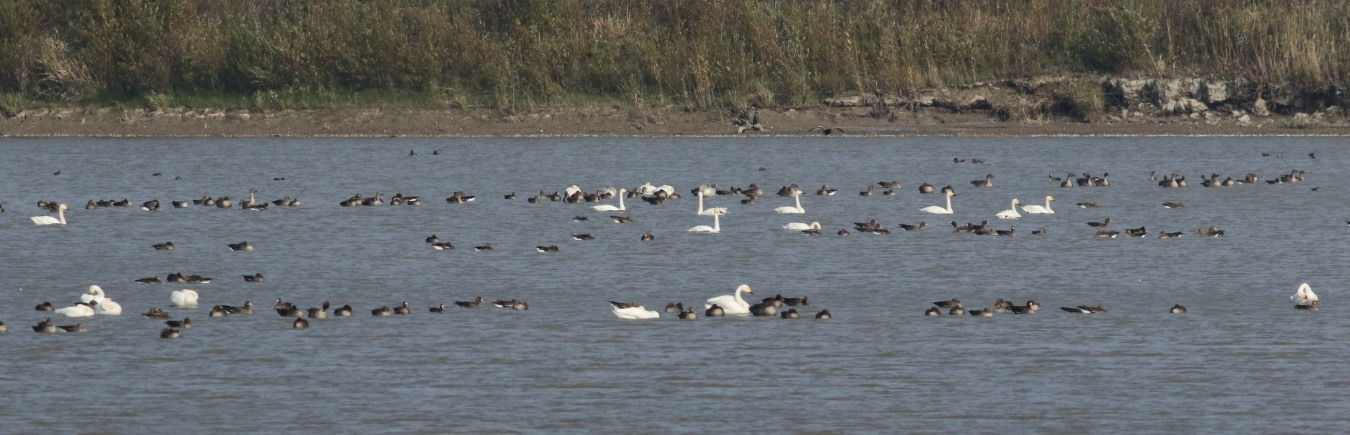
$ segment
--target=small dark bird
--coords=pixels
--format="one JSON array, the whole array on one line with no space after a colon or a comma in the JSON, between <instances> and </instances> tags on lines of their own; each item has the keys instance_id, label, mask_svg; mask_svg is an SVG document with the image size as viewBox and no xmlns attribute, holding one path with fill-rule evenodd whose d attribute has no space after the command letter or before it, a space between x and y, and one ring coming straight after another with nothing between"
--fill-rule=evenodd
<instances>
[{"instance_id":1,"label":"small dark bird","mask_svg":"<svg viewBox=\"0 0 1350 435\"><path fill-rule=\"evenodd\" d=\"M161 331L160 336L162 338L170 339L174 339L181 338L181 332L178 330L170 328L166 328Z\"/></svg>"},{"instance_id":2,"label":"small dark bird","mask_svg":"<svg viewBox=\"0 0 1350 435\"><path fill-rule=\"evenodd\" d=\"M252 275L242 275L243 279L247 282L263 282L265 279L262 273L259 272Z\"/></svg>"},{"instance_id":3,"label":"small dark bird","mask_svg":"<svg viewBox=\"0 0 1350 435\"><path fill-rule=\"evenodd\" d=\"M309 328L309 323L307 319L301 318L296 318L292 324L293 329L305 329Z\"/></svg>"},{"instance_id":4,"label":"small dark bird","mask_svg":"<svg viewBox=\"0 0 1350 435\"><path fill-rule=\"evenodd\" d=\"M157 250L168 250L170 251L176 248L175 244L171 241L157 244L153 244L152 247Z\"/></svg>"},{"instance_id":5,"label":"small dark bird","mask_svg":"<svg viewBox=\"0 0 1350 435\"><path fill-rule=\"evenodd\" d=\"M167 325L172 328L188 328L192 327L192 321L188 318L185 317L183 320L171 320L163 322Z\"/></svg>"},{"instance_id":6,"label":"small dark bird","mask_svg":"<svg viewBox=\"0 0 1350 435\"><path fill-rule=\"evenodd\" d=\"M250 245L247 241L245 241L235 244L226 244L232 251L253 251L254 247Z\"/></svg>"}]
</instances>

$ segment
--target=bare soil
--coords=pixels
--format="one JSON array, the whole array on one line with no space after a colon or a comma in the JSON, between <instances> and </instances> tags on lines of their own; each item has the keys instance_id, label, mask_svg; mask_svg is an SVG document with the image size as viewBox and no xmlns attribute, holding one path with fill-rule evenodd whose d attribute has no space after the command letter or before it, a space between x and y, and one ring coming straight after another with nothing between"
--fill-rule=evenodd
<instances>
[{"instance_id":1,"label":"bare soil","mask_svg":"<svg viewBox=\"0 0 1350 435\"><path fill-rule=\"evenodd\" d=\"M1350 135L1350 121L1343 117L1327 118L1275 116L1261 117L1167 117L1129 116L1088 123L1070 119L1052 119L1001 121L989 113L977 111L962 113L940 108L896 109L878 116L867 107L833 107L823 106L769 109L759 111L760 129L743 129L735 124L738 114L731 111L691 111L676 107L648 107L556 108L508 113L489 109L406 110L364 109L356 110L266 111L174 109L170 110L69 108L30 110L0 120L0 137L84 136L89 137L314 137L409 136L444 137L483 136L713 136L737 134L791 136L813 135L884 136L1023 136L1046 135Z\"/></svg>"}]
</instances>

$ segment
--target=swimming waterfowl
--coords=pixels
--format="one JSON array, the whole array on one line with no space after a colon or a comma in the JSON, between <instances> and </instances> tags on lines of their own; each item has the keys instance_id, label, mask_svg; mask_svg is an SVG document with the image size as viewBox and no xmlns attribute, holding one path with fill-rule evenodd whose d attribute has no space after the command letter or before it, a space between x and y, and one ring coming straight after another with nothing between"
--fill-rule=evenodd
<instances>
[{"instance_id":1,"label":"swimming waterfowl","mask_svg":"<svg viewBox=\"0 0 1350 435\"><path fill-rule=\"evenodd\" d=\"M921 230L927 226L926 222L919 222L921 223L910 225L912 224L899 224L900 228L906 231L910 231Z\"/></svg>"},{"instance_id":2,"label":"swimming waterfowl","mask_svg":"<svg viewBox=\"0 0 1350 435\"><path fill-rule=\"evenodd\" d=\"M832 188L827 185L823 185L816 191L816 195L825 196L831 196L837 194L837 189Z\"/></svg>"},{"instance_id":3,"label":"swimming waterfowl","mask_svg":"<svg viewBox=\"0 0 1350 435\"><path fill-rule=\"evenodd\" d=\"M181 332L178 330L170 328L166 328L162 330L161 329L160 338L172 339L181 338Z\"/></svg>"},{"instance_id":4,"label":"swimming waterfowl","mask_svg":"<svg viewBox=\"0 0 1350 435\"><path fill-rule=\"evenodd\" d=\"M1303 309L1316 310L1318 305L1320 305L1320 300L1317 294L1313 291L1308 283L1304 282L1297 287L1296 294L1290 297L1296 302L1296 308Z\"/></svg>"},{"instance_id":5,"label":"swimming waterfowl","mask_svg":"<svg viewBox=\"0 0 1350 435\"><path fill-rule=\"evenodd\" d=\"M454 305L465 308L479 308L484 300L480 295L479 297L472 301L456 301Z\"/></svg>"},{"instance_id":6,"label":"swimming waterfowl","mask_svg":"<svg viewBox=\"0 0 1350 435\"><path fill-rule=\"evenodd\" d=\"M473 247L475 251L489 251L493 250L493 248L490 243Z\"/></svg>"},{"instance_id":7,"label":"swimming waterfowl","mask_svg":"<svg viewBox=\"0 0 1350 435\"><path fill-rule=\"evenodd\" d=\"M1047 234L1047 230L1043 227L1033 230L1032 233L1034 235L1043 235Z\"/></svg>"},{"instance_id":8,"label":"swimming waterfowl","mask_svg":"<svg viewBox=\"0 0 1350 435\"><path fill-rule=\"evenodd\" d=\"M349 317L353 315L353 308L349 305L345 305L334 310L333 315L339 317Z\"/></svg>"},{"instance_id":9,"label":"swimming waterfowl","mask_svg":"<svg viewBox=\"0 0 1350 435\"><path fill-rule=\"evenodd\" d=\"M64 204L58 204L55 210L59 217L43 216L38 216L29 218L37 225L66 225L67 221L64 215L64 211L69 210L68 206Z\"/></svg>"},{"instance_id":10,"label":"swimming waterfowl","mask_svg":"<svg viewBox=\"0 0 1350 435\"><path fill-rule=\"evenodd\" d=\"M152 247L156 250L173 250L177 247L175 245L172 241L168 241L164 243L153 244Z\"/></svg>"},{"instance_id":11,"label":"swimming waterfowl","mask_svg":"<svg viewBox=\"0 0 1350 435\"><path fill-rule=\"evenodd\" d=\"M1183 235L1183 232L1160 232L1159 234L1159 238L1175 238L1179 237Z\"/></svg>"},{"instance_id":12,"label":"swimming waterfowl","mask_svg":"<svg viewBox=\"0 0 1350 435\"><path fill-rule=\"evenodd\" d=\"M1074 307L1061 307L1061 310L1068 312L1075 313L1083 313L1087 314L1107 312L1108 311L1104 306L1100 304L1096 306L1089 306L1081 305Z\"/></svg>"},{"instance_id":13,"label":"swimming waterfowl","mask_svg":"<svg viewBox=\"0 0 1350 435\"><path fill-rule=\"evenodd\" d=\"M988 308L983 308L985 309L971 310L970 309L969 314L973 316L988 317L992 317L994 313L992 309Z\"/></svg>"},{"instance_id":14,"label":"swimming waterfowl","mask_svg":"<svg viewBox=\"0 0 1350 435\"><path fill-rule=\"evenodd\" d=\"M446 308L445 304L437 304L439 305L435 306L429 308L429 312L434 313L441 313L441 314L445 313Z\"/></svg>"},{"instance_id":15,"label":"swimming waterfowl","mask_svg":"<svg viewBox=\"0 0 1350 435\"><path fill-rule=\"evenodd\" d=\"M782 299L783 304L789 306L809 306L809 297L805 296L804 297L798 298L791 297Z\"/></svg>"},{"instance_id":16,"label":"swimming waterfowl","mask_svg":"<svg viewBox=\"0 0 1350 435\"><path fill-rule=\"evenodd\" d=\"M992 179L995 177L991 174L987 174L984 179L979 179L969 182L976 187L992 187Z\"/></svg>"},{"instance_id":17,"label":"swimming waterfowl","mask_svg":"<svg viewBox=\"0 0 1350 435\"><path fill-rule=\"evenodd\" d=\"M719 317L725 315L725 310L720 306L716 304L711 304L705 311L705 316L710 317Z\"/></svg>"},{"instance_id":18,"label":"swimming waterfowl","mask_svg":"<svg viewBox=\"0 0 1350 435\"><path fill-rule=\"evenodd\" d=\"M232 251L253 251L254 247L250 245L247 241L243 241L236 244L226 244Z\"/></svg>"},{"instance_id":19,"label":"swimming waterfowl","mask_svg":"<svg viewBox=\"0 0 1350 435\"><path fill-rule=\"evenodd\" d=\"M1128 228L1124 229L1124 234L1128 237L1142 237L1147 236L1148 232L1145 227L1141 227L1133 229Z\"/></svg>"},{"instance_id":20,"label":"swimming waterfowl","mask_svg":"<svg viewBox=\"0 0 1350 435\"><path fill-rule=\"evenodd\" d=\"M213 306L209 313L209 317L225 317L229 314L227 310L221 306L217 305Z\"/></svg>"},{"instance_id":21,"label":"swimming waterfowl","mask_svg":"<svg viewBox=\"0 0 1350 435\"><path fill-rule=\"evenodd\" d=\"M175 328L190 328L192 325L192 321L186 317L182 320L170 320L163 322L170 327Z\"/></svg>"},{"instance_id":22,"label":"swimming waterfowl","mask_svg":"<svg viewBox=\"0 0 1350 435\"><path fill-rule=\"evenodd\" d=\"M55 311L55 307L52 303L48 301L44 301L44 302L35 306L35 311Z\"/></svg>"},{"instance_id":23,"label":"swimming waterfowl","mask_svg":"<svg viewBox=\"0 0 1350 435\"><path fill-rule=\"evenodd\" d=\"M796 309L790 309L781 313L780 314L781 318L786 319L797 319L801 316Z\"/></svg>"},{"instance_id":24,"label":"swimming waterfowl","mask_svg":"<svg viewBox=\"0 0 1350 435\"><path fill-rule=\"evenodd\" d=\"M373 316L390 316L393 314L393 310L386 306L382 306L371 311Z\"/></svg>"},{"instance_id":25,"label":"swimming waterfowl","mask_svg":"<svg viewBox=\"0 0 1350 435\"><path fill-rule=\"evenodd\" d=\"M934 186L926 182L921 184L918 188L919 193L924 194L929 194L934 192Z\"/></svg>"},{"instance_id":26,"label":"swimming waterfowl","mask_svg":"<svg viewBox=\"0 0 1350 435\"><path fill-rule=\"evenodd\" d=\"M292 324L292 329L305 329L309 328L309 323L306 319L302 318L296 318Z\"/></svg>"},{"instance_id":27,"label":"swimming waterfowl","mask_svg":"<svg viewBox=\"0 0 1350 435\"><path fill-rule=\"evenodd\" d=\"M801 214L805 213L804 209L801 205L800 198L804 192L800 190L795 190L792 196L794 199L794 206L788 206L778 207L774 209L775 212L785 214Z\"/></svg>"},{"instance_id":28,"label":"swimming waterfowl","mask_svg":"<svg viewBox=\"0 0 1350 435\"><path fill-rule=\"evenodd\" d=\"M198 293L190 289L180 289L172 292L170 296L171 306L175 307L196 308L198 304Z\"/></svg>"},{"instance_id":29,"label":"swimming waterfowl","mask_svg":"<svg viewBox=\"0 0 1350 435\"><path fill-rule=\"evenodd\" d=\"M550 245L546 246L536 246L536 250L541 253L552 252L560 252L560 248L556 245Z\"/></svg>"},{"instance_id":30,"label":"swimming waterfowl","mask_svg":"<svg viewBox=\"0 0 1350 435\"><path fill-rule=\"evenodd\" d=\"M528 310L528 305L526 302L516 299L508 300L502 300L494 301L493 305L500 308L504 308L518 310Z\"/></svg>"},{"instance_id":31,"label":"swimming waterfowl","mask_svg":"<svg viewBox=\"0 0 1350 435\"><path fill-rule=\"evenodd\" d=\"M820 230L821 226L819 222L804 223L800 222L790 222L782 227L783 229L790 230L807 230L811 229Z\"/></svg>"},{"instance_id":32,"label":"swimming waterfowl","mask_svg":"<svg viewBox=\"0 0 1350 435\"><path fill-rule=\"evenodd\" d=\"M1100 206L1095 202L1080 202L1075 204L1081 208L1097 208Z\"/></svg>"},{"instance_id":33,"label":"swimming waterfowl","mask_svg":"<svg viewBox=\"0 0 1350 435\"><path fill-rule=\"evenodd\" d=\"M824 320L825 319L830 319L832 318L832 314L827 310L822 310L816 314L815 318Z\"/></svg>"},{"instance_id":34,"label":"swimming waterfowl","mask_svg":"<svg viewBox=\"0 0 1350 435\"><path fill-rule=\"evenodd\" d=\"M584 233L582 234L573 234L572 237L576 240L595 240L595 237L588 233Z\"/></svg>"},{"instance_id":35,"label":"swimming waterfowl","mask_svg":"<svg viewBox=\"0 0 1350 435\"><path fill-rule=\"evenodd\" d=\"M243 305L239 306L221 305L217 305L226 311L226 313L231 314L253 314L253 305L251 301L246 301Z\"/></svg>"},{"instance_id":36,"label":"swimming waterfowl","mask_svg":"<svg viewBox=\"0 0 1350 435\"><path fill-rule=\"evenodd\" d=\"M170 314L157 307L150 307L142 316L147 319L166 319L170 318Z\"/></svg>"},{"instance_id":37,"label":"swimming waterfowl","mask_svg":"<svg viewBox=\"0 0 1350 435\"><path fill-rule=\"evenodd\" d=\"M86 326L81 323L77 323L73 325L61 325L55 326L58 328L67 332L87 332L88 330Z\"/></svg>"},{"instance_id":38,"label":"swimming waterfowl","mask_svg":"<svg viewBox=\"0 0 1350 435\"><path fill-rule=\"evenodd\" d=\"M161 284L164 282L157 276L135 279L135 282L139 283L148 284Z\"/></svg>"},{"instance_id":39,"label":"swimming waterfowl","mask_svg":"<svg viewBox=\"0 0 1350 435\"><path fill-rule=\"evenodd\" d=\"M628 223L632 223L634 222L633 218L626 216L610 216L611 220L615 223L621 223L619 224Z\"/></svg>"},{"instance_id":40,"label":"swimming waterfowl","mask_svg":"<svg viewBox=\"0 0 1350 435\"><path fill-rule=\"evenodd\" d=\"M1165 202L1161 204L1165 208L1183 208L1184 204L1180 202Z\"/></svg>"},{"instance_id":41,"label":"swimming waterfowl","mask_svg":"<svg viewBox=\"0 0 1350 435\"><path fill-rule=\"evenodd\" d=\"M624 202L624 194L629 191L625 188L619 190L619 194L617 195L619 198L619 204L617 207L612 205L601 205L593 206L592 209L596 211L625 211L626 209Z\"/></svg>"},{"instance_id":42,"label":"swimming waterfowl","mask_svg":"<svg viewBox=\"0 0 1350 435\"><path fill-rule=\"evenodd\" d=\"M643 305L631 302L627 303L614 301L609 301L612 307L611 311L617 317L621 319L652 319L659 318L660 314L658 311L646 309Z\"/></svg>"},{"instance_id":43,"label":"swimming waterfowl","mask_svg":"<svg viewBox=\"0 0 1350 435\"><path fill-rule=\"evenodd\" d=\"M921 212L933 214L953 214L953 210L951 204L951 197L956 196L952 190L945 193L946 203L946 207L931 206L920 209Z\"/></svg>"},{"instance_id":44,"label":"swimming waterfowl","mask_svg":"<svg viewBox=\"0 0 1350 435\"><path fill-rule=\"evenodd\" d=\"M1174 314L1181 313L1186 313L1187 311L1186 307L1183 306L1179 304L1175 304L1169 311L1169 312Z\"/></svg>"},{"instance_id":45,"label":"swimming waterfowl","mask_svg":"<svg viewBox=\"0 0 1350 435\"><path fill-rule=\"evenodd\" d=\"M669 303L665 306L664 311L668 313L680 313L684 311L684 307L682 303Z\"/></svg>"},{"instance_id":46,"label":"swimming waterfowl","mask_svg":"<svg viewBox=\"0 0 1350 435\"><path fill-rule=\"evenodd\" d=\"M720 305L726 314L748 314L750 305L741 296L742 293L748 293L753 294L753 290L746 284L741 284L735 289L734 294L717 296L708 299L705 308L710 308L714 305Z\"/></svg>"},{"instance_id":47,"label":"swimming waterfowl","mask_svg":"<svg viewBox=\"0 0 1350 435\"><path fill-rule=\"evenodd\" d=\"M451 250L455 249L452 243L448 242L438 242L430 245L436 250Z\"/></svg>"},{"instance_id":48,"label":"swimming waterfowl","mask_svg":"<svg viewBox=\"0 0 1350 435\"><path fill-rule=\"evenodd\" d=\"M1029 214L1052 214L1055 212L1050 207L1050 202L1055 200L1052 196L1045 196L1045 206L1035 204L1022 206L1022 210Z\"/></svg>"},{"instance_id":49,"label":"swimming waterfowl","mask_svg":"<svg viewBox=\"0 0 1350 435\"><path fill-rule=\"evenodd\" d=\"M1021 217L1021 214L1017 212L1017 206L1022 203L1019 202L1021 201L1015 198L1011 200L1010 209L1005 210L1000 212L996 214L996 217L1000 219L1016 219Z\"/></svg>"},{"instance_id":50,"label":"swimming waterfowl","mask_svg":"<svg viewBox=\"0 0 1350 435\"><path fill-rule=\"evenodd\" d=\"M862 191L858 192L860 196L870 196L872 195L872 191L878 186L874 185L868 185L866 189Z\"/></svg>"},{"instance_id":51,"label":"swimming waterfowl","mask_svg":"<svg viewBox=\"0 0 1350 435\"><path fill-rule=\"evenodd\" d=\"M1104 230L1095 232L1094 238L1098 238L1111 239L1116 238L1119 233L1118 231L1108 230Z\"/></svg>"},{"instance_id":52,"label":"swimming waterfowl","mask_svg":"<svg viewBox=\"0 0 1350 435\"><path fill-rule=\"evenodd\" d=\"M1104 221L1096 222L1087 222L1087 226L1088 225L1092 227L1104 228L1108 227L1114 221L1108 217Z\"/></svg>"},{"instance_id":53,"label":"swimming waterfowl","mask_svg":"<svg viewBox=\"0 0 1350 435\"><path fill-rule=\"evenodd\" d=\"M96 302L82 302L69 307L62 308L54 310L56 314L66 317L93 317L95 314L94 306Z\"/></svg>"},{"instance_id":54,"label":"swimming waterfowl","mask_svg":"<svg viewBox=\"0 0 1350 435\"><path fill-rule=\"evenodd\" d=\"M403 301L401 305L394 307L393 313L399 315L406 315L411 314L411 310L408 301Z\"/></svg>"},{"instance_id":55,"label":"swimming waterfowl","mask_svg":"<svg viewBox=\"0 0 1350 435\"><path fill-rule=\"evenodd\" d=\"M641 241L654 241L655 239L654 235L650 233L644 233L640 238Z\"/></svg>"},{"instance_id":56,"label":"swimming waterfowl","mask_svg":"<svg viewBox=\"0 0 1350 435\"><path fill-rule=\"evenodd\" d=\"M57 333L58 329L53 322L51 318L48 318L41 322L40 322L33 326L33 330L38 333L47 333L52 334Z\"/></svg>"},{"instance_id":57,"label":"swimming waterfowl","mask_svg":"<svg viewBox=\"0 0 1350 435\"><path fill-rule=\"evenodd\" d=\"M951 315L965 315L966 311L963 307L959 306L955 306L950 308L948 314Z\"/></svg>"},{"instance_id":58,"label":"swimming waterfowl","mask_svg":"<svg viewBox=\"0 0 1350 435\"><path fill-rule=\"evenodd\" d=\"M1018 305L1013 305L1009 306L1009 311L1014 314L1031 314L1039 310L1040 306L1036 302L1029 300L1026 305L1016 306Z\"/></svg>"},{"instance_id":59,"label":"swimming waterfowl","mask_svg":"<svg viewBox=\"0 0 1350 435\"><path fill-rule=\"evenodd\" d=\"M720 217L723 213L713 213L714 221L714 226L700 225L696 226L689 229L688 232L707 233L720 233Z\"/></svg>"},{"instance_id":60,"label":"swimming waterfowl","mask_svg":"<svg viewBox=\"0 0 1350 435\"><path fill-rule=\"evenodd\" d=\"M312 307L307 310L307 317L311 318L315 318L322 319L328 318L328 310L330 307L330 302L326 300L321 304L321 307Z\"/></svg>"},{"instance_id":61,"label":"swimming waterfowl","mask_svg":"<svg viewBox=\"0 0 1350 435\"><path fill-rule=\"evenodd\" d=\"M252 275L242 275L244 281L249 282L262 282L266 279L263 274L259 272Z\"/></svg>"},{"instance_id":62,"label":"swimming waterfowl","mask_svg":"<svg viewBox=\"0 0 1350 435\"><path fill-rule=\"evenodd\" d=\"M777 309L772 303L763 302L751 305L748 309L749 313L753 316L772 316L777 314Z\"/></svg>"},{"instance_id":63,"label":"swimming waterfowl","mask_svg":"<svg viewBox=\"0 0 1350 435\"><path fill-rule=\"evenodd\" d=\"M933 302L933 306L934 305L939 308L949 308L962 306L962 302L958 299L954 298L948 301L941 301Z\"/></svg>"},{"instance_id":64,"label":"swimming waterfowl","mask_svg":"<svg viewBox=\"0 0 1350 435\"><path fill-rule=\"evenodd\" d=\"M695 312L694 308L690 307L682 311L678 314L678 318L682 320L695 320L699 317Z\"/></svg>"},{"instance_id":65,"label":"swimming waterfowl","mask_svg":"<svg viewBox=\"0 0 1350 435\"><path fill-rule=\"evenodd\" d=\"M938 316L942 315L942 311L937 307L931 307L926 310L925 310L924 314L927 316Z\"/></svg>"}]
</instances>

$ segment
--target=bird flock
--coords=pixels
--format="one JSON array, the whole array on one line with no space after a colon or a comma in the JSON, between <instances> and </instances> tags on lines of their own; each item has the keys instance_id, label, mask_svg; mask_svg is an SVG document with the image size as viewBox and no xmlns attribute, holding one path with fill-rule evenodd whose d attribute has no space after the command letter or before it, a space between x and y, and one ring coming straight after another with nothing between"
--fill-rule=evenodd
<instances>
[{"instance_id":1,"label":"bird flock","mask_svg":"<svg viewBox=\"0 0 1350 435\"><path fill-rule=\"evenodd\" d=\"M604 213L615 224L633 223L625 198L659 207L682 197L673 186L647 183L633 187L605 187L588 192L575 185L549 194L542 190L525 200L532 204L547 202L580 203L613 202L589 206L592 211ZM805 314L798 309L810 306L809 298L766 297L751 305L742 294L754 294L748 284L741 284L733 293L708 299L701 314L705 317L739 315L795 319L805 315L819 319L833 318L828 309ZM698 200L694 216L712 218L711 225L696 225L687 232L717 234L722 232L721 218L732 213L727 207L705 207L705 201L721 197L739 197L741 205L752 206L765 198L765 189L753 183L746 187L719 188L717 184L704 184L689 190ZM70 305L59 307L48 300L34 307L64 319L122 315L122 308L98 285L92 285ZM958 299L935 302L925 315L967 315L987 317L996 313L1033 314L1041 308L1034 300L1019 306L1000 298L989 308L966 310ZM307 310L278 298L273 307L280 316L294 317L292 328L309 329L309 320L353 316L354 310L349 304L334 309L328 300ZM666 312L681 320L697 320L701 312L680 302L668 303L663 311L649 310L642 303L609 301L612 314L621 319L656 319ZM1263 180L1253 172L1236 178L1215 173L1201 175L1201 186L1220 188L1246 185L1295 183L1306 180L1306 171L1294 170ZM386 202L382 191L369 196L359 193L336 203L340 207L423 206L422 197L396 193ZM993 214L993 218L1005 221L1022 219L1028 215L1053 214L1054 195L1045 195L1039 203L1025 205L1017 198L1010 198L1008 208ZM1114 219L1085 222L1095 238L1140 238L1154 233L1145 227L1113 227ZM1097 175L1068 173L1062 177L1051 174L1046 178L1060 189L1111 186L1108 172ZM942 193L943 204L919 208L919 213L953 215L957 190L950 185L938 189L925 182L917 187L920 194ZM142 317L164 321L161 338L180 338L193 322L188 318L173 320L165 310L151 306ZM68 205L54 201L37 201L38 208L56 214L31 217L33 224L41 226L78 225L67 218ZM791 200L791 204L772 208L773 213L792 215L808 214L801 198L808 193L795 183L778 188L777 195ZM950 222L953 233L1016 237L1016 227L995 228L988 219L978 224ZM238 200L239 210L266 211L270 206L301 207L300 199L288 195L272 201L257 201L258 189L250 189L247 200ZM205 195L198 199L166 201L174 208L198 207L233 208L236 201L228 196L214 197ZM211 278L174 272L161 279L157 275L134 280L143 284L210 284ZM1292 297L1298 310L1317 310L1321 302L1308 284L1303 282ZM169 293L170 308L197 308L200 295L194 290L185 288ZM1162 189L1187 188L1186 176L1173 172L1159 177L1156 170L1147 179ZM49 317L32 327L38 333L80 332L89 330L84 324L58 325ZM781 228L811 236L823 235L825 229L819 221L786 223ZM252 301L240 306L213 305L208 317L253 314ZM870 196L880 188L882 195L892 196L903 187L899 181L883 181L866 186L858 195ZM853 232L890 235L888 226L873 219L854 223ZM385 305L371 310L372 316L410 315L413 311L408 301L391 307ZM135 207L131 200L89 199L84 210L112 207ZM1108 312L1103 304L1060 307L1062 311L1079 314L1094 314ZM493 307L515 310L529 310L527 302L517 299L501 299L490 302ZM452 205L474 202L479 197L457 190L444 200ZM454 244L431 234L424 242L434 250L454 250ZM1190 232L1203 237L1224 237L1225 231L1213 225ZM487 301L481 296L473 300L453 302L453 306L465 309L480 309ZM994 188L994 173L968 183L976 189ZM225 245L233 252L251 252L257 248L246 240ZM157 198L140 203L140 209L159 213L166 209ZM901 231L921 231L929 226L926 222L898 224ZM835 196L840 190L825 184L814 192L817 197ZM154 250L171 251L177 247L172 240L151 245ZM534 248L541 253L561 253L559 245L539 245ZM1158 239L1180 238L1184 231L1158 231ZM263 273L241 274L245 282L264 282ZM1161 206L1172 210L1186 207L1180 201L1166 201ZM430 313L445 314L448 306L441 303L428 308ZM596 240L594 234L571 234L574 241ZM1168 312L1187 313L1186 307L1176 303ZM494 250L490 243L473 246L474 251ZM1079 208L1100 208L1096 202L1079 202ZM514 191L502 197L509 202L518 198ZM652 233L643 233L641 241L656 240ZM852 234L847 228L833 232L841 236ZM1048 234L1046 228L1038 228L1031 235ZM585 222L591 217L578 215L572 219ZM0 321L0 333L9 330ZM953 163L966 163L965 159L955 158ZM970 159L970 163L985 163L980 159Z\"/></svg>"}]
</instances>

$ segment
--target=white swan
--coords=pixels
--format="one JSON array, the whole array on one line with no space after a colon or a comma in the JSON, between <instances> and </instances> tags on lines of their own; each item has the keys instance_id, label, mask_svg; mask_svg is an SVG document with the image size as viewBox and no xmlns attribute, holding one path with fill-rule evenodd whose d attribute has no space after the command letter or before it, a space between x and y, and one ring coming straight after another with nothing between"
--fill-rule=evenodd
<instances>
[{"instance_id":1,"label":"white swan","mask_svg":"<svg viewBox=\"0 0 1350 435\"><path fill-rule=\"evenodd\" d=\"M619 206L616 207L612 205L599 205L591 207L596 211L625 211L626 209L624 202L624 197L627 190L625 189L620 189L618 194L619 202Z\"/></svg>"},{"instance_id":2,"label":"white swan","mask_svg":"<svg viewBox=\"0 0 1350 435\"><path fill-rule=\"evenodd\" d=\"M727 213L727 209L718 207L705 209L703 205L703 201L704 197L703 192L700 190L697 195L698 197L698 215L704 215L704 216L717 214L718 213L723 214Z\"/></svg>"},{"instance_id":3,"label":"white swan","mask_svg":"<svg viewBox=\"0 0 1350 435\"><path fill-rule=\"evenodd\" d=\"M1054 201L1053 196L1045 196L1045 206L1037 205L1027 205L1022 207L1022 210L1029 214L1053 214L1054 212L1050 207L1050 201Z\"/></svg>"},{"instance_id":4,"label":"white swan","mask_svg":"<svg viewBox=\"0 0 1350 435\"><path fill-rule=\"evenodd\" d=\"M698 225L686 231L693 232L716 233L720 233L720 223L719 216L725 213L713 213L714 221L714 225L710 227L706 225Z\"/></svg>"},{"instance_id":5,"label":"white swan","mask_svg":"<svg viewBox=\"0 0 1350 435\"><path fill-rule=\"evenodd\" d=\"M726 315L741 314L749 314L749 305L741 296L742 292L753 294L752 290L747 284L742 284L736 288L734 295L722 295L708 299L704 309L710 308L714 305L721 307Z\"/></svg>"},{"instance_id":6,"label":"white swan","mask_svg":"<svg viewBox=\"0 0 1350 435\"><path fill-rule=\"evenodd\" d=\"M1010 209L999 212L995 217L1002 219L1016 219L1021 217L1021 214L1017 212L1017 207L1020 203L1020 200L1013 198L1010 204Z\"/></svg>"},{"instance_id":7,"label":"white swan","mask_svg":"<svg viewBox=\"0 0 1350 435\"><path fill-rule=\"evenodd\" d=\"M106 295L101 287L97 285L90 285L86 292L80 296L81 303L88 303L92 302L97 303L101 303L106 299Z\"/></svg>"},{"instance_id":8,"label":"white swan","mask_svg":"<svg viewBox=\"0 0 1350 435\"><path fill-rule=\"evenodd\" d=\"M783 229L790 230L803 230L814 229L818 230L822 229L820 222L812 222L809 224L798 222L793 222L787 224L783 226Z\"/></svg>"},{"instance_id":9,"label":"white swan","mask_svg":"<svg viewBox=\"0 0 1350 435\"><path fill-rule=\"evenodd\" d=\"M793 195L795 203L795 206L787 206L775 208L774 211L778 213L791 214L803 214L805 212L800 203L800 196L805 192L801 190L796 190Z\"/></svg>"},{"instance_id":10,"label":"white swan","mask_svg":"<svg viewBox=\"0 0 1350 435\"><path fill-rule=\"evenodd\" d=\"M120 304L106 297L105 299L97 303L94 307L96 314L101 315L122 315L122 308Z\"/></svg>"},{"instance_id":11,"label":"white swan","mask_svg":"<svg viewBox=\"0 0 1350 435\"><path fill-rule=\"evenodd\" d=\"M1295 300L1297 305L1312 305L1315 303L1320 302L1318 296L1313 292L1308 283L1304 282L1299 285L1295 295L1291 296L1291 299Z\"/></svg>"},{"instance_id":12,"label":"white swan","mask_svg":"<svg viewBox=\"0 0 1350 435\"><path fill-rule=\"evenodd\" d=\"M183 289L181 290L173 291L170 297L172 306L176 307L195 308L198 306L198 293L193 290L187 289Z\"/></svg>"},{"instance_id":13,"label":"white swan","mask_svg":"<svg viewBox=\"0 0 1350 435\"><path fill-rule=\"evenodd\" d=\"M933 214L953 214L953 211L951 203L951 197L955 196L955 192L948 190L945 195L946 197L946 206L945 208L937 206L931 206L920 209L921 212Z\"/></svg>"},{"instance_id":14,"label":"white swan","mask_svg":"<svg viewBox=\"0 0 1350 435\"><path fill-rule=\"evenodd\" d=\"M660 312L646 309L641 305L611 301L613 315L621 319L652 319L660 317Z\"/></svg>"},{"instance_id":15,"label":"white swan","mask_svg":"<svg viewBox=\"0 0 1350 435\"><path fill-rule=\"evenodd\" d=\"M68 224L64 215L64 211L69 210L68 206L64 204L59 204L58 209L58 214L59 218L48 216L39 216L31 217L31 220L37 225L64 225Z\"/></svg>"},{"instance_id":16,"label":"white swan","mask_svg":"<svg viewBox=\"0 0 1350 435\"><path fill-rule=\"evenodd\" d=\"M69 307L62 308L55 310L56 314L66 317L91 317L95 315L95 311L93 307L94 303L82 303Z\"/></svg>"}]
</instances>

